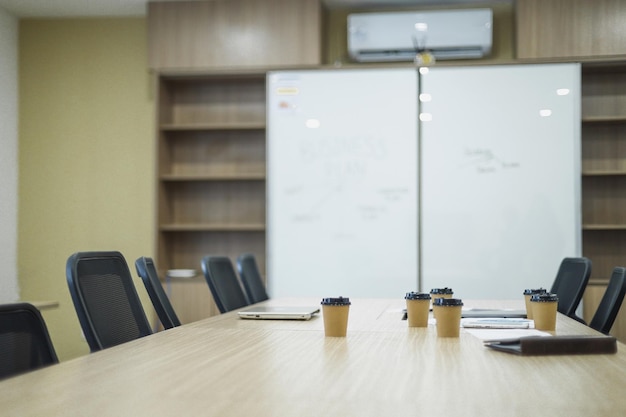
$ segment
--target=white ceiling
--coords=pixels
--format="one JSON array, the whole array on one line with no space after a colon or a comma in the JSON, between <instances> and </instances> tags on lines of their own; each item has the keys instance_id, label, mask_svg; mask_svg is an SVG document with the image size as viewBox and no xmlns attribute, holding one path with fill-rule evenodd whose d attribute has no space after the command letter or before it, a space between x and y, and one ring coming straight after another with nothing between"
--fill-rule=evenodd
<instances>
[{"instance_id":1,"label":"white ceiling","mask_svg":"<svg viewBox=\"0 0 626 417\"><path fill-rule=\"evenodd\" d=\"M0 7L16 17L83 17L126 16L141 16L145 15L147 0L0 0ZM355 8L366 7L395 7L419 5L431 5L470 4L474 3L481 4L508 1L513 0L321 0L328 8L345 7ZM189 1L187 0L167 0L171 1Z\"/></svg>"}]
</instances>

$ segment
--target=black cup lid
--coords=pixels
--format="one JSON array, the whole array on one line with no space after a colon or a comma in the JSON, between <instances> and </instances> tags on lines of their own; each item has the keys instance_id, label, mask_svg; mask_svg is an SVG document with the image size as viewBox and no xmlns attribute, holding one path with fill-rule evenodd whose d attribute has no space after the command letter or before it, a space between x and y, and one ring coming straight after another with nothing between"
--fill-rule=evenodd
<instances>
[{"instance_id":1,"label":"black cup lid","mask_svg":"<svg viewBox=\"0 0 626 417\"><path fill-rule=\"evenodd\" d=\"M556 294L546 293L542 293L540 294L536 294L532 295L530 301L537 302L551 302L558 301L558 298Z\"/></svg>"},{"instance_id":2,"label":"black cup lid","mask_svg":"<svg viewBox=\"0 0 626 417\"><path fill-rule=\"evenodd\" d=\"M427 300L431 299L431 295L427 293L409 292L405 294L405 299L410 300Z\"/></svg>"},{"instance_id":3,"label":"black cup lid","mask_svg":"<svg viewBox=\"0 0 626 417\"><path fill-rule=\"evenodd\" d=\"M462 299L450 298L438 298L433 301L433 305L436 306L463 306L463 304Z\"/></svg>"},{"instance_id":4,"label":"black cup lid","mask_svg":"<svg viewBox=\"0 0 626 417\"><path fill-rule=\"evenodd\" d=\"M453 294L453 290L450 288L446 287L444 288L435 288L431 289L430 294Z\"/></svg>"},{"instance_id":5,"label":"black cup lid","mask_svg":"<svg viewBox=\"0 0 626 417\"><path fill-rule=\"evenodd\" d=\"M350 305L351 303L348 297L341 297L335 298L323 298L321 302L321 305L333 305L335 306Z\"/></svg>"},{"instance_id":6,"label":"black cup lid","mask_svg":"<svg viewBox=\"0 0 626 417\"><path fill-rule=\"evenodd\" d=\"M523 294L525 295L542 294L547 293L547 290L543 288L538 288L540 289L525 289Z\"/></svg>"}]
</instances>

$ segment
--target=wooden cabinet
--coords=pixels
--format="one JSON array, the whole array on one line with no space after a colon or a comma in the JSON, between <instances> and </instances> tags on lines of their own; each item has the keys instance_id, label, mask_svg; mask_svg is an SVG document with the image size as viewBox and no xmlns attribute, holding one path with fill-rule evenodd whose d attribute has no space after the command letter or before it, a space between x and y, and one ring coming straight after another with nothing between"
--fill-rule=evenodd
<instances>
[{"instance_id":1,"label":"wooden cabinet","mask_svg":"<svg viewBox=\"0 0 626 417\"><path fill-rule=\"evenodd\" d=\"M199 269L202 256L213 254L229 256L233 260L243 252L255 254L261 273L265 272L265 109L266 105L265 76L268 69L319 65L321 61L321 5L319 0L209 0L205 1L161 1L148 3L148 43L149 67L156 71L158 82L157 134L158 138L156 260L161 278L170 269ZM173 279L169 286L174 307L184 323L219 313L200 272L197 277L189 280Z\"/></svg>"},{"instance_id":2,"label":"wooden cabinet","mask_svg":"<svg viewBox=\"0 0 626 417\"><path fill-rule=\"evenodd\" d=\"M586 290L583 300L584 319L589 323L603 295L614 266L626 266L626 63L605 63L603 64L584 64L582 76L582 189L583 255L591 259L593 263L591 280ZM626 343L626 308L622 307L611 333L621 341Z\"/></svg>"},{"instance_id":3,"label":"wooden cabinet","mask_svg":"<svg viewBox=\"0 0 626 417\"><path fill-rule=\"evenodd\" d=\"M197 69L208 70L237 67L276 67L308 65L319 65L321 60L321 6L319 0L213 0L209 1L181 1L149 2L148 7L148 59L150 68L162 70L183 69Z\"/></svg>"},{"instance_id":4,"label":"wooden cabinet","mask_svg":"<svg viewBox=\"0 0 626 417\"><path fill-rule=\"evenodd\" d=\"M593 261L592 279L607 282L614 266L626 266L626 63L619 64L587 64L583 66L582 83L582 211L583 233L583 254Z\"/></svg>"},{"instance_id":5,"label":"wooden cabinet","mask_svg":"<svg viewBox=\"0 0 626 417\"><path fill-rule=\"evenodd\" d=\"M158 82L158 167L157 192L158 198L156 262L162 277L168 269L200 269L200 262L203 256L214 254L229 256L233 260L244 251L256 254L262 272L265 268L265 95L265 72L230 71L205 75L160 74ZM206 284L183 286L180 280L173 285L178 293L174 297L177 310L198 302L190 300L207 296L206 302L213 303ZM201 315L217 313L217 309L213 308L197 313ZM199 288L207 294L196 295ZM204 281L201 275L195 281Z\"/></svg>"},{"instance_id":6,"label":"wooden cabinet","mask_svg":"<svg viewBox=\"0 0 626 417\"><path fill-rule=\"evenodd\" d=\"M516 54L518 59L538 61L588 61L583 65L581 106L582 120L582 243L583 255L591 259L593 263L591 280L583 300L585 320L589 321L593 315L608 283L612 270L616 266L626 266L626 62L620 62L626 52L626 27L622 24L626 16L626 9L622 0L516 0ZM626 341L626 309L622 308L613 332L622 342Z\"/></svg>"},{"instance_id":7,"label":"wooden cabinet","mask_svg":"<svg viewBox=\"0 0 626 417\"><path fill-rule=\"evenodd\" d=\"M516 0L516 39L517 59L575 59L579 60L592 59L605 59L613 57L622 57L626 52L626 9L623 0Z\"/></svg>"},{"instance_id":8,"label":"wooden cabinet","mask_svg":"<svg viewBox=\"0 0 626 417\"><path fill-rule=\"evenodd\" d=\"M584 308L583 315L584 320L588 323L590 322L603 296L606 289L606 285L596 284L592 284L587 286L583 299ZM610 334L614 336L623 343L626 343L626 301L620 310L611 330Z\"/></svg>"}]
</instances>

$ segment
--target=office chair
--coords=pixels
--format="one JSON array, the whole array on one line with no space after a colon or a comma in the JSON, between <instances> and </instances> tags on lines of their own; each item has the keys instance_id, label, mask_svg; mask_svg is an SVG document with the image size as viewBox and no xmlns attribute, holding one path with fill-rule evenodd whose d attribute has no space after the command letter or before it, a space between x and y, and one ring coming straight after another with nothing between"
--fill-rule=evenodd
<instances>
[{"instance_id":1,"label":"office chair","mask_svg":"<svg viewBox=\"0 0 626 417\"><path fill-rule=\"evenodd\" d=\"M237 265L240 277L249 301L252 303L257 303L269 299L258 268L254 255L249 253L243 253L237 259Z\"/></svg>"},{"instance_id":2,"label":"office chair","mask_svg":"<svg viewBox=\"0 0 626 417\"><path fill-rule=\"evenodd\" d=\"M236 273L231 262L230 258L223 256L207 256L202 259L202 269L206 280L220 313L224 313L244 306L250 305L243 291Z\"/></svg>"},{"instance_id":3,"label":"office chair","mask_svg":"<svg viewBox=\"0 0 626 417\"><path fill-rule=\"evenodd\" d=\"M140 257L135 262L136 269L144 284L157 314L161 323L166 330L174 327L180 326L181 324L164 290L159 278L152 258L146 257Z\"/></svg>"},{"instance_id":4,"label":"office chair","mask_svg":"<svg viewBox=\"0 0 626 417\"><path fill-rule=\"evenodd\" d=\"M12 304L0 305L0 378L5 378L36 369L58 363L58 359L52 343L44 320L39 310L29 303L14 303Z\"/></svg>"},{"instance_id":5,"label":"office chair","mask_svg":"<svg viewBox=\"0 0 626 417\"><path fill-rule=\"evenodd\" d=\"M71 295L84 335L92 352L94 352L152 334L150 326L133 283L129 268L122 254L115 251L108 252L78 252L69 257L66 266L66 276Z\"/></svg>"},{"instance_id":6,"label":"office chair","mask_svg":"<svg viewBox=\"0 0 626 417\"><path fill-rule=\"evenodd\" d=\"M597 309L589 324L590 327L605 334L609 334L615 320L619 311L626 293L626 268L622 267L615 267L612 272L608 285Z\"/></svg>"},{"instance_id":7,"label":"office chair","mask_svg":"<svg viewBox=\"0 0 626 417\"><path fill-rule=\"evenodd\" d=\"M557 274L550 291L558 296L558 311L563 314L580 322L585 323L582 319L576 315L576 310L581 300L591 274L592 263L588 258L580 257L568 257L563 259L558 270Z\"/></svg>"}]
</instances>

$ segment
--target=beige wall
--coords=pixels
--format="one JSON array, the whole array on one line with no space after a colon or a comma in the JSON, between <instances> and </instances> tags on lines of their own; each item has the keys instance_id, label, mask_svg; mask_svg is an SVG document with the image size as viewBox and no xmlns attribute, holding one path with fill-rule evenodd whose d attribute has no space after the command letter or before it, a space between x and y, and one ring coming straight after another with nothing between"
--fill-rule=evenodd
<instances>
[{"instance_id":1,"label":"beige wall","mask_svg":"<svg viewBox=\"0 0 626 417\"><path fill-rule=\"evenodd\" d=\"M134 260L141 255L152 256L154 237L154 172L155 148L153 120L154 108L153 90L146 63L146 31L144 18L119 19L69 19L21 20L19 34L19 162L18 269L21 298L29 300L56 300L61 303L58 309L43 312L60 359L64 360L88 353L68 290L65 275L65 262L72 252L92 250L119 250L125 255L134 276ZM151 306L141 281L136 278L135 285L147 308Z\"/></svg>"},{"instance_id":2,"label":"beige wall","mask_svg":"<svg viewBox=\"0 0 626 417\"><path fill-rule=\"evenodd\" d=\"M0 302L11 302L19 299L19 292L17 279L17 206L18 166L17 160L18 144L17 122L18 118L17 109L18 97L17 85L18 73L17 58L18 20L0 8L0 249Z\"/></svg>"}]
</instances>

